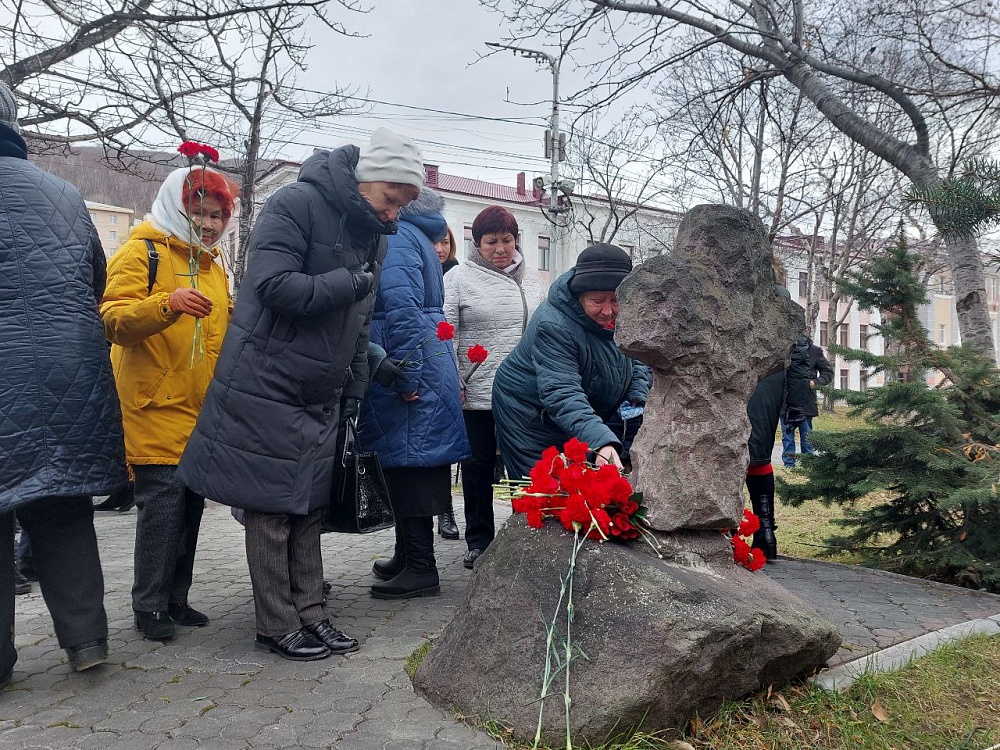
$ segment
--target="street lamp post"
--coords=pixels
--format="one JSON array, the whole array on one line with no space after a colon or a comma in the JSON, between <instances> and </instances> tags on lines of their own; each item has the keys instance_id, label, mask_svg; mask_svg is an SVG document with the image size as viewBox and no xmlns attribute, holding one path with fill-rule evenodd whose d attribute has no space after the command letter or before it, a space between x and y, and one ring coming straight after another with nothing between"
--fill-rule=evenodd
<instances>
[{"instance_id":1,"label":"street lamp post","mask_svg":"<svg viewBox=\"0 0 1000 750\"><path fill-rule=\"evenodd\" d=\"M559 128L559 73L560 61L555 57L543 51L529 49L498 43L486 43L490 48L510 50L521 56L546 63L551 70L553 81L552 106L550 121L550 129L547 135L546 151L550 151L551 159L550 165L549 208L548 218L552 226L550 241L550 257L552 278L556 278L563 270L562 265L559 216L561 209L559 202L560 181L559 164L561 153L561 136Z\"/></svg>"}]
</instances>

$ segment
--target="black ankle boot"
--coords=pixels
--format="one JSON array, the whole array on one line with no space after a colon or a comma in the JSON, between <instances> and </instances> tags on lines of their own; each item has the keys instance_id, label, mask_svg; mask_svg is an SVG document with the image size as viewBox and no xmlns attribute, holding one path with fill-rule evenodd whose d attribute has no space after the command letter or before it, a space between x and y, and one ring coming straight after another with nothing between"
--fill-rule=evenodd
<instances>
[{"instance_id":1,"label":"black ankle boot","mask_svg":"<svg viewBox=\"0 0 1000 750\"><path fill-rule=\"evenodd\" d=\"M406 556L400 522L398 519L394 529L395 535L395 543L393 557L387 560L378 560L373 564L372 571L375 576L382 580L386 581L391 579L398 575L404 568L406 561Z\"/></svg>"},{"instance_id":2,"label":"black ankle boot","mask_svg":"<svg viewBox=\"0 0 1000 750\"><path fill-rule=\"evenodd\" d=\"M396 523L404 545L406 563L398 575L387 581L375 584L371 588L371 596L380 599L400 599L440 595L439 577L434 558L433 547L433 517L420 517L418 518L399 518Z\"/></svg>"},{"instance_id":3,"label":"black ankle boot","mask_svg":"<svg viewBox=\"0 0 1000 750\"><path fill-rule=\"evenodd\" d=\"M754 535L753 547L762 550L767 561L773 561L777 559L777 545L775 531L777 527L774 520L774 494L765 494L750 498L752 507L760 522L760 528Z\"/></svg>"},{"instance_id":4,"label":"black ankle boot","mask_svg":"<svg viewBox=\"0 0 1000 750\"><path fill-rule=\"evenodd\" d=\"M460 537L459 530L456 523L453 507L450 500L448 510L438 516L437 532L445 539L452 540L458 540Z\"/></svg>"}]
</instances>

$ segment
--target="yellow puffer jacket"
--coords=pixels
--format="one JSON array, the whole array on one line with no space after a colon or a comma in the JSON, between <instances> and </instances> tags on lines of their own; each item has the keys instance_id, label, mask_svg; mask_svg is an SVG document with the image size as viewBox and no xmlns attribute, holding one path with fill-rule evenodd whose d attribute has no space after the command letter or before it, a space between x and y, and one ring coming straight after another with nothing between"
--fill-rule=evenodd
<instances>
[{"instance_id":1,"label":"yellow puffer jacket","mask_svg":"<svg viewBox=\"0 0 1000 750\"><path fill-rule=\"evenodd\" d=\"M112 343L112 364L122 409L127 458L132 465L154 464L177 465L196 421L218 358L233 308L225 272L217 260L218 249L201 255L197 288L214 302L211 314L202 319L203 356L197 353L190 364L196 318L169 310L168 297L176 288L191 286L188 245L146 223L139 225L109 261L107 286L100 307L107 337ZM148 252L145 240L152 240L160 256L154 286L148 295Z\"/></svg>"}]
</instances>

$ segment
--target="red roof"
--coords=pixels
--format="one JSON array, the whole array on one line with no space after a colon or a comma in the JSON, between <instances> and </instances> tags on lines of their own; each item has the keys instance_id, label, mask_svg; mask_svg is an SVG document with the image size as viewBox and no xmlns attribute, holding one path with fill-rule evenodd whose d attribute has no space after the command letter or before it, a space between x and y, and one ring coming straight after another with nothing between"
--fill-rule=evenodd
<instances>
[{"instance_id":1,"label":"red roof","mask_svg":"<svg viewBox=\"0 0 1000 750\"><path fill-rule=\"evenodd\" d=\"M524 193L519 193L516 187L503 185L480 180L439 173L438 172L436 185L428 183L429 186L442 191L475 196L514 203L533 205L538 205L540 199L530 189L526 189Z\"/></svg>"}]
</instances>

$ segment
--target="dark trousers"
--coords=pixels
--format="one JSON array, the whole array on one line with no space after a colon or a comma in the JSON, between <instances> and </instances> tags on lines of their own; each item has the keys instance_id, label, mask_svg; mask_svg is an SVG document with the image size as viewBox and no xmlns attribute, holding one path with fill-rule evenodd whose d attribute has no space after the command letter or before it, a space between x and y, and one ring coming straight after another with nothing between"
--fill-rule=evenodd
<instances>
[{"instance_id":1,"label":"dark trousers","mask_svg":"<svg viewBox=\"0 0 1000 750\"><path fill-rule=\"evenodd\" d=\"M93 505L89 496L39 498L17 509L17 516L23 530L28 532L32 540L33 560L43 597L52 617L54 628L60 648L69 648L108 637L107 618L104 606L104 582L93 518ZM13 642L14 604L13 581L14 558L13 543L14 512L0 513L0 677L5 676L16 660Z\"/></svg>"},{"instance_id":2,"label":"dark trousers","mask_svg":"<svg viewBox=\"0 0 1000 750\"><path fill-rule=\"evenodd\" d=\"M492 410L464 410L463 414L471 450L471 456L461 462L466 525L467 548L485 550L495 537L495 528L493 508L493 483L496 465L496 446L495 422Z\"/></svg>"},{"instance_id":3,"label":"dark trousers","mask_svg":"<svg viewBox=\"0 0 1000 750\"><path fill-rule=\"evenodd\" d=\"M177 467L172 465L133 465L135 480L135 499L137 510L137 520L134 559L134 582L132 590L132 605L134 610L144 612L165 611L170 603L186 603L193 578L193 570L199 530L204 508L204 498L185 488L177 477Z\"/></svg>"},{"instance_id":4,"label":"dark trousers","mask_svg":"<svg viewBox=\"0 0 1000 750\"><path fill-rule=\"evenodd\" d=\"M323 508L303 516L263 513L247 510L244 514L245 539L255 607L257 633L266 637L277 638L327 618L323 610L323 568L320 544L320 530Z\"/></svg>"}]
</instances>

